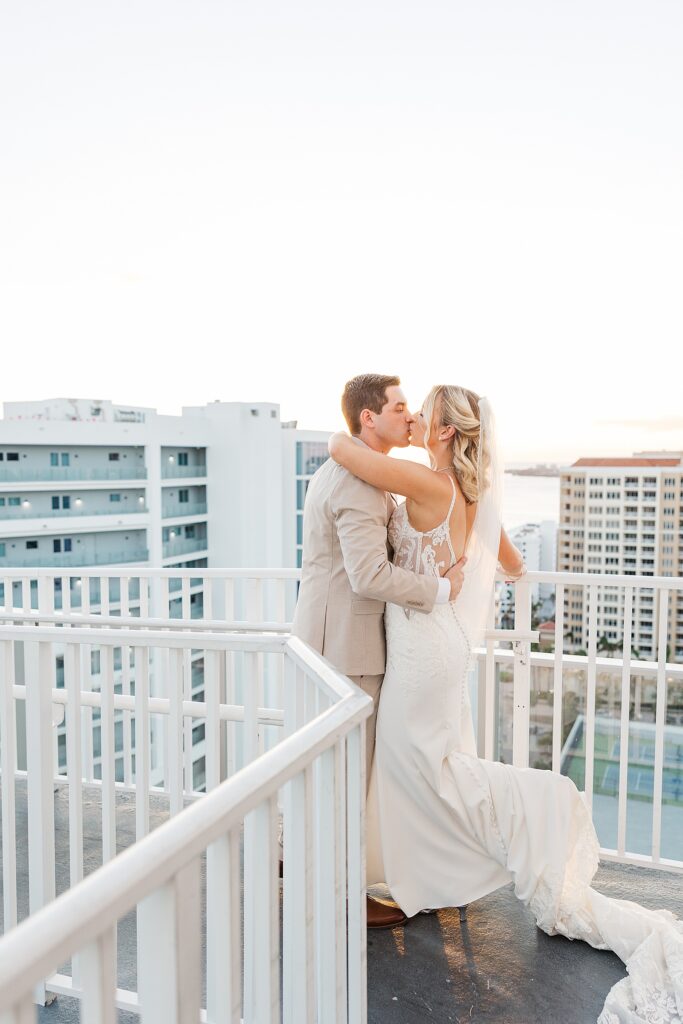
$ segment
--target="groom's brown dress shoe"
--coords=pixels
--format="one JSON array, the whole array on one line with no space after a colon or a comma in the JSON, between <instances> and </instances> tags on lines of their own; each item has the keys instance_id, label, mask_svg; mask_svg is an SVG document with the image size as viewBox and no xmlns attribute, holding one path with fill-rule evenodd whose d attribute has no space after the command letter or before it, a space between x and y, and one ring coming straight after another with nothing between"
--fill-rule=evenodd
<instances>
[{"instance_id":1,"label":"groom's brown dress shoe","mask_svg":"<svg viewBox=\"0 0 683 1024\"><path fill-rule=\"evenodd\" d=\"M391 906L375 900L368 896L367 899L367 927L376 929L383 928L391 928L403 925L407 922L407 917L399 907Z\"/></svg>"}]
</instances>

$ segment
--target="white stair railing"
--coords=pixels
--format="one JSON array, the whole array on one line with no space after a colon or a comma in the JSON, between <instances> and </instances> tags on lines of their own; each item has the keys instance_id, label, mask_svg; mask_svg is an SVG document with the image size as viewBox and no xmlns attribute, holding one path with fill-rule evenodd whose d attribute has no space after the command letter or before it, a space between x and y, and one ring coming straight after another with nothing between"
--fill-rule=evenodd
<instances>
[{"instance_id":1,"label":"white stair railing","mask_svg":"<svg viewBox=\"0 0 683 1024\"><path fill-rule=\"evenodd\" d=\"M15 927L0 942L0 1021L21 1024L36 1019L32 1003L45 990L81 997L84 1021L114 1022L117 1008L138 1011L146 1023L187 1024L192 1021L239 1022L365 1022L365 976L366 951L364 877L365 723L372 701L295 638L130 632L103 631L97 642L110 649L124 639L142 652L162 643L168 648L170 664L188 642L214 653L242 649L251 660L275 651L285 658L283 740L222 783L218 781L218 723L222 709L214 690L214 736L207 776L210 792L120 854ZM116 923L135 906L137 910L138 992L117 987ZM8 668L10 644L29 632L41 666L47 665L55 627L0 627L3 665L2 708L6 713L13 684ZM170 797L180 794L181 763L179 722L184 712L179 685L166 699L168 716L176 722L169 745L171 761L176 763ZM201 1009L200 862L206 853L207 965L207 1009ZM282 985L279 966L278 795L282 790L284 847ZM250 751L258 750L259 710L254 689L246 688L243 716ZM111 843L113 778L102 779L103 842ZM53 697L50 677L29 680L41 720ZM70 629L69 647L92 640L92 630ZM69 783L79 794L77 745ZM100 704L111 729L114 695ZM52 973L72 956L72 976ZM55 866L42 859L41 872L49 876ZM3 762L3 798L10 768ZM243 835L244 870L238 856Z\"/></svg>"}]
</instances>

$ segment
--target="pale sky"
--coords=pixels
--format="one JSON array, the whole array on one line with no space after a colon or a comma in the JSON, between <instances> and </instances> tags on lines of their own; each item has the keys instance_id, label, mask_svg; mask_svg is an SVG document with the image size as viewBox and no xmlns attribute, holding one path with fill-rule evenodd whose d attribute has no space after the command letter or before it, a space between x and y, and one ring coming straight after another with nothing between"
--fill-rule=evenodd
<instances>
[{"instance_id":1,"label":"pale sky","mask_svg":"<svg viewBox=\"0 0 683 1024\"><path fill-rule=\"evenodd\" d=\"M462 383L492 398L507 460L572 459L588 454L621 455L643 448L683 448L683 304L683 6L679 0L497 0L348 0L332 2L127 0L115 3L25 1L5 6L0 22L0 326L4 358L0 401L81 395L156 407L165 414L216 399L275 401L304 428L340 427L339 395L345 379L363 371L398 372L416 407L433 382Z\"/></svg>"}]
</instances>

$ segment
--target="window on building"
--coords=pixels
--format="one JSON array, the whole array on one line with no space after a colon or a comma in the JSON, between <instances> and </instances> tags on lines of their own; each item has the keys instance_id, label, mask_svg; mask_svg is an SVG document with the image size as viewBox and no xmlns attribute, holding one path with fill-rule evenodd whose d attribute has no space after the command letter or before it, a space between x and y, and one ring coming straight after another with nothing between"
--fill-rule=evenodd
<instances>
[{"instance_id":1,"label":"window on building","mask_svg":"<svg viewBox=\"0 0 683 1024\"><path fill-rule=\"evenodd\" d=\"M70 509L71 505L71 501L70 496L63 496L62 499L62 508L65 509Z\"/></svg>"},{"instance_id":2,"label":"window on building","mask_svg":"<svg viewBox=\"0 0 683 1024\"><path fill-rule=\"evenodd\" d=\"M59 454L56 452L50 452L50 466L59 466Z\"/></svg>"},{"instance_id":3,"label":"window on building","mask_svg":"<svg viewBox=\"0 0 683 1024\"><path fill-rule=\"evenodd\" d=\"M190 524L185 527L185 538L195 538L195 524Z\"/></svg>"},{"instance_id":4,"label":"window on building","mask_svg":"<svg viewBox=\"0 0 683 1024\"><path fill-rule=\"evenodd\" d=\"M53 541L53 553L60 553L62 549L62 543L60 538L54 538Z\"/></svg>"},{"instance_id":5,"label":"window on building","mask_svg":"<svg viewBox=\"0 0 683 1024\"><path fill-rule=\"evenodd\" d=\"M189 489L180 489L178 493L179 495L179 503L189 503Z\"/></svg>"},{"instance_id":6,"label":"window on building","mask_svg":"<svg viewBox=\"0 0 683 1024\"><path fill-rule=\"evenodd\" d=\"M297 510L302 511L304 507L306 493L308 488L309 480L297 480Z\"/></svg>"},{"instance_id":7,"label":"window on building","mask_svg":"<svg viewBox=\"0 0 683 1024\"><path fill-rule=\"evenodd\" d=\"M36 550L38 547L38 541L36 540L30 540L26 541L26 549L32 550Z\"/></svg>"},{"instance_id":8,"label":"window on building","mask_svg":"<svg viewBox=\"0 0 683 1024\"><path fill-rule=\"evenodd\" d=\"M108 454L108 460L112 462L120 461L120 453L116 452L111 452L109 453Z\"/></svg>"},{"instance_id":9,"label":"window on building","mask_svg":"<svg viewBox=\"0 0 683 1024\"><path fill-rule=\"evenodd\" d=\"M0 507L4 507L6 503L6 499L4 497L0 497Z\"/></svg>"},{"instance_id":10,"label":"window on building","mask_svg":"<svg viewBox=\"0 0 683 1024\"><path fill-rule=\"evenodd\" d=\"M7 501L9 506L15 507L20 506L21 502L21 498L16 496L10 496Z\"/></svg>"},{"instance_id":11,"label":"window on building","mask_svg":"<svg viewBox=\"0 0 683 1024\"><path fill-rule=\"evenodd\" d=\"M6 553L6 546L4 542L0 542L0 557L5 557Z\"/></svg>"},{"instance_id":12,"label":"window on building","mask_svg":"<svg viewBox=\"0 0 683 1024\"><path fill-rule=\"evenodd\" d=\"M70 453L61 453L60 460L62 466L70 466Z\"/></svg>"},{"instance_id":13,"label":"window on building","mask_svg":"<svg viewBox=\"0 0 683 1024\"><path fill-rule=\"evenodd\" d=\"M326 443L309 441L311 442L297 442L296 447L296 471L297 475L313 475L322 464L329 458L329 454Z\"/></svg>"},{"instance_id":14,"label":"window on building","mask_svg":"<svg viewBox=\"0 0 683 1024\"><path fill-rule=\"evenodd\" d=\"M65 538L64 541L64 551L67 552L71 552L72 550L72 539L70 538Z\"/></svg>"},{"instance_id":15,"label":"window on building","mask_svg":"<svg viewBox=\"0 0 683 1024\"><path fill-rule=\"evenodd\" d=\"M9 463L9 461L18 462L19 460L19 452L6 452L6 459Z\"/></svg>"},{"instance_id":16,"label":"window on building","mask_svg":"<svg viewBox=\"0 0 683 1024\"><path fill-rule=\"evenodd\" d=\"M178 452L178 466L188 466L189 464L188 452Z\"/></svg>"},{"instance_id":17,"label":"window on building","mask_svg":"<svg viewBox=\"0 0 683 1024\"><path fill-rule=\"evenodd\" d=\"M120 502L121 500L121 494L119 493L110 493L109 498L110 502Z\"/></svg>"},{"instance_id":18,"label":"window on building","mask_svg":"<svg viewBox=\"0 0 683 1024\"><path fill-rule=\"evenodd\" d=\"M53 510L58 510L60 507L60 500L59 496L53 495L51 499L51 506Z\"/></svg>"}]
</instances>

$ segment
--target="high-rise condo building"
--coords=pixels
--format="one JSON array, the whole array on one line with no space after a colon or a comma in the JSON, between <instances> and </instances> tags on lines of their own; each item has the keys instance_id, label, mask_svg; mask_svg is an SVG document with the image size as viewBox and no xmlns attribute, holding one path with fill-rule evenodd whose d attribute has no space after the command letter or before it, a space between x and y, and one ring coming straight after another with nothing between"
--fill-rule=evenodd
<instances>
[{"instance_id":1,"label":"high-rise condo building","mask_svg":"<svg viewBox=\"0 0 683 1024\"><path fill-rule=\"evenodd\" d=\"M679 576L683 566L683 452L642 452L628 458L582 458L561 472L560 519L557 565L558 571L654 576ZM656 656L658 611L651 591L640 587L634 594L632 644L641 658L648 660ZM623 638L624 597L618 588L603 587L600 592L597 610L597 637L602 638L605 649L620 644ZM585 649L588 641L588 612L586 591L568 586L565 590L565 620L570 648ZM674 638L668 660L683 661L683 597L672 591L669 596L669 636Z\"/></svg>"}]
</instances>

